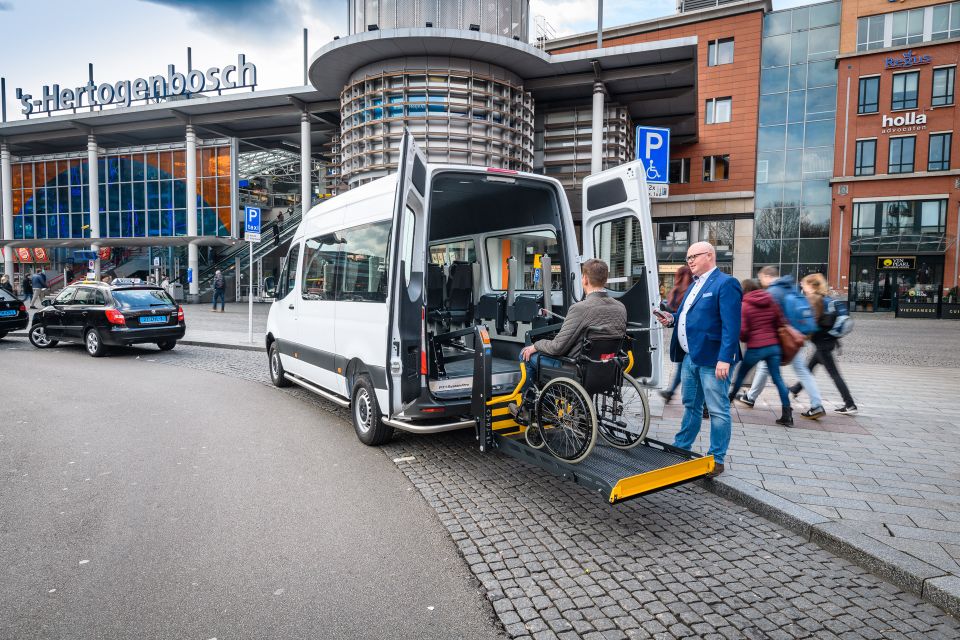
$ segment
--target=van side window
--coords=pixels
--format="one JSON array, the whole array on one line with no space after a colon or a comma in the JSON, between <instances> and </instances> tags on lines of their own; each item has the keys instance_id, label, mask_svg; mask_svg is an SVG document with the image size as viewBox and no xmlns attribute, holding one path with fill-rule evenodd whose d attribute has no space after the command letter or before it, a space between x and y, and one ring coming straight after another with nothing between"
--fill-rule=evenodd
<instances>
[{"instance_id":1,"label":"van side window","mask_svg":"<svg viewBox=\"0 0 960 640\"><path fill-rule=\"evenodd\" d=\"M319 237L306 240L304 246L304 256L301 286L301 295L304 300L335 300L337 283L339 278L341 255L340 257L341 239L335 234L326 234Z\"/></svg>"},{"instance_id":2,"label":"van side window","mask_svg":"<svg viewBox=\"0 0 960 640\"><path fill-rule=\"evenodd\" d=\"M386 221L353 228L344 231L339 234L342 240L342 279L338 291L338 299L344 301L386 302L387 288L387 270L386 259L391 223Z\"/></svg>"},{"instance_id":3,"label":"van side window","mask_svg":"<svg viewBox=\"0 0 960 640\"><path fill-rule=\"evenodd\" d=\"M404 276L406 285L410 284L412 269L414 240L415 234L415 213L408 205L405 209L401 242L402 251L401 258L404 264Z\"/></svg>"},{"instance_id":4,"label":"van side window","mask_svg":"<svg viewBox=\"0 0 960 640\"><path fill-rule=\"evenodd\" d=\"M300 245L296 243L291 246L290 251L288 255L281 275L281 280L277 292L278 299L282 299L288 295L293 291L295 284L295 277L298 264Z\"/></svg>"},{"instance_id":5,"label":"van side window","mask_svg":"<svg viewBox=\"0 0 960 640\"><path fill-rule=\"evenodd\" d=\"M540 259L547 254L551 259L551 289L556 290L563 290L562 258L561 251L555 233L551 230L536 230L507 235L488 237L486 241L487 262L489 266L490 286L493 290L508 290L508 277L507 260L511 257L517 257L517 271L508 275L512 278L516 290L537 290L542 287L541 280L543 276Z\"/></svg>"},{"instance_id":6,"label":"van side window","mask_svg":"<svg viewBox=\"0 0 960 640\"><path fill-rule=\"evenodd\" d=\"M609 276L606 288L613 291L626 291L644 278L644 256L640 224L631 215L602 223L594 227L594 255L609 265Z\"/></svg>"}]
</instances>

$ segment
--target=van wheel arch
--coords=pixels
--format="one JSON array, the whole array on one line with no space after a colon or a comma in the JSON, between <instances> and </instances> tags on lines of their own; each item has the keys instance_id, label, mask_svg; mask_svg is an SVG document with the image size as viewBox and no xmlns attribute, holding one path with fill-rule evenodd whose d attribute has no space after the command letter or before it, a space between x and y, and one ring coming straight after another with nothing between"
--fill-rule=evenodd
<instances>
[{"instance_id":1,"label":"van wheel arch","mask_svg":"<svg viewBox=\"0 0 960 640\"><path fill-rule=\"evenodd\" d=\"M348 363L345 369L345 380L348 393L352 392L357 380L360 375L365 375L370 376L369 370L363 361L358 358L353 358Z\"/></svg>"}]
</instances>

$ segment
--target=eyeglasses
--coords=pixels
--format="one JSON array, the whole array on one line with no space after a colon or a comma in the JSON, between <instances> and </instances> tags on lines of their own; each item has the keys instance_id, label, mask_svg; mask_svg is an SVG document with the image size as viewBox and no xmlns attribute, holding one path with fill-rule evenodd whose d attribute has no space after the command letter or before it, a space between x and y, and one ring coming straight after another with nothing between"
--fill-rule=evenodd
<instances>
[{"instance_id":1,"label":"eyeglasses","mask_svg":"<svg viewBox=\"0 0 960 640\"><path fill-rule=\"evenodd\" d=\"M685 259L687 263L691 263L695 261L697 257L704 255L708 255L706 254L710 252L703 252L695 254L686 256L686 258Z\"/></svg>"}]
</instances>

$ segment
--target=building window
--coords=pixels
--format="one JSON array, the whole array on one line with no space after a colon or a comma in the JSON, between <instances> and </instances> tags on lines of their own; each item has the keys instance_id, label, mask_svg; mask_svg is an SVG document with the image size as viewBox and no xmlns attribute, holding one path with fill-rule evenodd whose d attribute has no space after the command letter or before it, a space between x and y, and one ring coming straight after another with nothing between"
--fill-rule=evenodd
<instances>
[{"instance_id":1,"label":"building window","mask_svg":"<svg viewBox=\"0 0 960 640\"><path fill-rule=\"evenodd\" d=\"M729 155L716 155L714 156L708 156L704 157L703 168L703 182L721 181L729 179Z\"/></svg>"},{"instance_id":2,"label":"building window","mask_svg":"<svg viewBox=\"0 0 960 640\"><path fill-rule=\"evenodd\" d=\"M952 105L954 101L955 67L950 67L938 68L933 71L933 85L931 102L932 106L939 106Z\"/></svg>"},{"instance_id":3,"label":"building window","mask_svg":"<svg viewBox=\"0 0 960 640\"><path fill-rule=\"evenodd\" d=\"M960 3L955 2L950 4L944 4L932 7L932 27L931 40L938 40L957 37L960 37Z\"/></svg>"},{"instance_id":4,"label":"building window","mask_svg":"<svg viewBox=\"0 0 960 640\"><path fill-rule=\"evenodd\" d=\"M858 114L871 113L876 113L879 109L879 92L880 76L874 76L872 77L860 78L859 82L858 105Z\"/></svg>"},{"instance_id":5,"label":"building window","mask_svg":"<svg viewBox=\"0 0 960 640\"><path fill-rule=\"evenodd\" d=\"M684 184L690 182L690 158L683 158L681 159L671 160L669 164L669 182L672 184Z\"/></svg>"},{"instance_id":6,"label":"building window","mask_svg":"<svg viewBox=\"0 0 960 640\"><path fill-rule=\"evenodd\" d=\"M854 173L856 176L867 175L875 175L876 153L876 139L869 139L865 140L856 140L856 150L855 169Z\"/></svg>"},{"instance_id":7,"label":"building window","mask_svg":"<svg viewBox=\"0 0 960 640\"><path fill-rule=\"evenodd\" d=\"M657 224L657 251L658 261L665 262L683 262L690 243L689 234L689 223L685 222Z\"/></svg>"},{"instance_id":8,"label":"building window","mask_svg":"<svg viewBox=\"0 0 960 640\"><path fill-rule=\"evenodd\" d=\"M960 37L960 2L918 8L859 18L857 33L857 51L864 51L890 47L898 47L925 42Z\"/></svg>"},{"instance_id":9,"label":"building window","mask_svg":"<svg viewBox=\"0 0 960 640\"><path fill-rule=\"evenodd\" d=\"M719 221L701 221L699 227L699 240L708 242L713 245L716 251L717 262L733 262L733 257L735 228L735 224L734 220L721 220Z\"/></svg>"},{"instance_id":10,"label":"building window","mask_svg":"<svg viewBox=\"0 0 960 640\"><path fill-rule=\"evenodd\" d=\"M922 42L924 29L924 8L894 12L892 16L892 35L891 46L900 46Z\"/></svg>"},{"instance_id":11,"label":"building window","mask_svg":"<svg viewBox=\"0 0 960 640\"><path fill-rule=\"evenodd\" d=\"M707 99L706 104L706 124L713 124L730 122L731 118L732 104L732 97L724 97L722 98Z\"/></svg>"},{"instance_id":12,"label":"building window","mask_svg":"<svg viewBox=\"0 0 960 640\"><path fill-rule=\"evenodd\" d=\"M716 40L708 42L708 66L714 66L726 64L730 64L733 62L734 48L734 39L731 38Z\"/></svg>"},{"instance_id":13,"label":"building window","mask_svg":"<svg viewBox=\"0 0 960 640\"><path fill-rule=\"evenodd\" d=\"M899 73L893 76L893 83L891 109L896 110L917 108L918 100L919 72Z\"/></svg>"},{"instance_id":14,"label":"building window","mask_svg":"<svg viewBox=\"0 0 960 640\"><path fill-rule=\"evenodd\" d=\"M908 136L906 137L895 137L890 139L888 169L888 173L892 174L897 173L909 173L914 171L914 160L915 136Z\"/></svg>"},{"instance_id":15,"label":"building window","mask_svg":"<svg viewBox=\"0 0 960 640\"><path fill-rule=\"evenodd\" d=\"M857 51L863 51L884 48L884 26L886 15L879 15L877 16L862 17L858 19L858 40Z\"/></svg>"},{"instance_id":16,"label":"building window","mask_svg":"<svg viewBox=\"0 0 960 640\"><path fill-rule=\"evenodd\" d=\"M952 133L938 133L936 134L930 134L929 141L928 164L927 171L940 171L950 169L950 165Z\"/></svg>"}]
</instances>

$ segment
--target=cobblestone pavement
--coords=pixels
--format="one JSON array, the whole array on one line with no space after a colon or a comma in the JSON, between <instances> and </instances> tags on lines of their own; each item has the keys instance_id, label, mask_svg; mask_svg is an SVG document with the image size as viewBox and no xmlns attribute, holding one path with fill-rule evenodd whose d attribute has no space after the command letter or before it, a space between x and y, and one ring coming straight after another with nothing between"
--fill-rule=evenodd
<instances>
[{"instance_id":1,"label":"cobblestone pavement","mask_svg":"<svg viewBox=\"0 0 960 640\"><path fill-rule=\"evenodd\" d=\"M857 329L844 343L839 365L860 410L855 418L833 414L817 421L804 420L795 414L809 406L805 393L794 404L795 429L786 429L774 423L779 414L779 399L773 384L767 386L753 410L735 402L732 408L734 427L725 480L737 478L865 535L870 540L887 546L926 563L930 574L960 576L960 404L956 401L960 384L960 323L878 318L857 316ZM664 408L657 394L651 394L652 412L662 414L650 427L654 438L671 440L682 414L682 407L671 404ZM828 412L843 401L822 367L816 375ZM694 449L707 450L708 443L702 435ZM792 368L784 368L788 384L794 380Z\"/></svg>"},{"instance_id":2,"label":"cobblestone pavement","mask_svg":"<svg viewBox=\"0 0 960 640\"><path fill-rule=\"evenodd\" d=\"M919 638L960 638L960 623L937 608L754 513L705 490L700 483L675 488L612 507L596 494L498 453L480 454L469 432L437 436L400 435L384 449L434 509L482 585L508 635L517 638ZM198 368L269 384L264 354L184 346L164 354L148 349L128 349L115 357L141 358L146 366L160 364ZM343 418L343 429L351 429L346 412L300 389L280 391ZM0 342L0 348L30 348L22 338Z\"/></svg>"}]
</instances>

